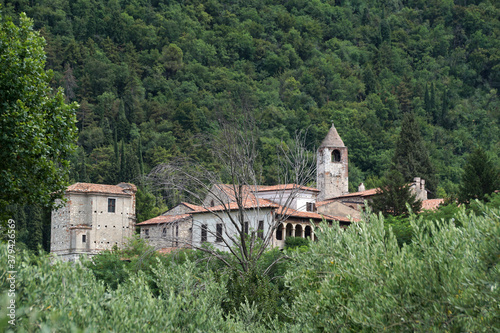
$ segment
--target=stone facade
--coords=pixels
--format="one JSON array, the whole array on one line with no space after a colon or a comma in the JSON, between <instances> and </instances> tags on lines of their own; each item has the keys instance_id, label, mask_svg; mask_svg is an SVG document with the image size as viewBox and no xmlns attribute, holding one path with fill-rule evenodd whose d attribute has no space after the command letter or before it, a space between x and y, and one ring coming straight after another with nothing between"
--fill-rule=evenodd
<instances>
[{"instance_id":1,"label":"stone facade","mask_svg":"<svg viewBox=\"0 0 500 333\"><path fill-rule=\"evenodd\" d=\"M109 250L115 246L122 247L134 233L135 225L135 198L136 188L133 184L121 183L115 186L83 183L76 183L67 188L65 195L67 202L57 210L52 211L51 224L51 253L55 253L64 261L76 261L81 254L93 255L103 250Z\"/></svg>"},{"instance_id":2,"label":"stone facade","mask_svg":"<svg viewBox=\"0 0 500 333\"><path fill-rule=\"evenodd\" d=\"M191 247L192 239L193 220L191 215L187 214L182 214L178 215L162 215L136 225L140 228L140 237L146 240L150 245L156 249L177 248L187 248Z\"/></svg>"},{"instance_id":3,"label":"stone facade","mask_svg":"<svg viewBox=\"0 0 500 333\"><path fill-rule=\"evenodd\" d=\"M333 124L332 127L320 146L317 153L317 187L320 192L318 196L318 201L322 201L331 198L343 195L348 193L348 151L346 147L338 134Z\"/></svg>"}]
</instances>

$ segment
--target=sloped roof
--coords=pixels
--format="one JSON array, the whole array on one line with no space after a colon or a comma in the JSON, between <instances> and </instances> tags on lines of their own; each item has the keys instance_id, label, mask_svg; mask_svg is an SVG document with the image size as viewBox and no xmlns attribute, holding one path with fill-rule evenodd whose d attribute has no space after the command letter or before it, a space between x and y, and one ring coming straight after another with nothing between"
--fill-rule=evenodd
<instances>
[{"instance_id":1,"label":"sloped roof","mask_svg":"<svg viewBox=\"0 0 500 333\"><path fill-rule=\"evenodd\" d=\"M345 146L336 129L333 123L329 131L324 139L321 144L319 148L326 147L345 147Z\"/></svg>"},{"instance_id":2,"label":"sloped roof","mask_svg":"<svg viewBox=\"0 0 500 333\"><path fill-rule=\"evenodd\" d=\"M129 189L116 185L110 185L87 183L81 183L79 182L71 185L67 188L66 192L73 193L94 193L111 194L128 195L132 195L129 190L136 191L136 187L132 184L125 183L123 184L128 185Z\"/></svg>"},{"instance_id":3,"label":"sloped roof","mask_svg":"<svg viewBox=\"0 0 500 333\"><path fill-rule=\"evenodd\" d=\"M320 192L318 189L310 187L298 185L298 184L291 183L289 184L267 185L242 185L242 195L246 198L250 200L255 198L254 193L264 192L279 191L292 190L297 189L305 191ZM229 184L215 184L212 188L220 191L227 195L230 200L236 200L235 185Z\"/></svg>"},{"instance_id":4,"label":"sloped roof","mask_svg":"<svg viewBox=\"0 0 500 333\"><path fill-rule=\"evenodd\" d=\"M320 190L311 187L303 186L296 184L293 183L289 184L282 184L269 186L263 185L259 185L257 188L257 192L276 191L288 190L297 189L307 191L320 192Z\"/></svg>"},{"instance_id":5,"label":"sloped roof","mask_svg":"<svg viewBox=\"0 0 500 333\"><path fill-rule=\"evenodd\" d=\"M181 204L187 207L193 211L196 211L204 209L204 207L197 205L192 204L187 202L182 202Z\"/></svg>"},{"instance_id":6,"label":"sloped roof","mask_svg":"<svg viewBox=\"0 0 500 333\"><path fill-rule=\"evenodd\" d=\"M438 209L440 205L444 202L444 200L443 198L439 198L437 199L433 199L423 200L421 210L434 210Z\"/></svg>"},{"instance_id":7,"label":"sloped roof","mask_svg":"<svg viewBox=\"0 0 500 333\"><path fill-rule=\"evenodd\" d=\"M370 197L376 194L379 189L380 188L373 188L375 189L371 189L363 191L350 193L339 196L322 201L318 202L316 202L316 207L318 207L332 202L337 200L338 199L342 198L359 197Z\"/></svg>"},{"instance_id":8,"label":"sloped roof","mask_svg":"<svg viewBox=\"0 0 500 333\"><path fill-rule=\"evenodd\" d=\"M181 221L191 217L191 215L189 214L181 214L177 215L161 215L151 219L144 221L135 225L139 226L149 225L162 224L166 224Z\"/></svg>"},{"instance_id":9,"label":"sloped roof","mask_svg":"<svg viewBox=\"0 0 500 333\"><path fill-rule=\"evenodd\" d=\"M268 200L264 199L257 199L256 197L243 201L243 209L266 208L278 208L278 205ZM223 211L230 210L236 210L240 208L236 202L232 202L224 205L219 205L211 207L199 207L201 209L190 212L190 214L213 212Z\"/></svg>"}]
</instances>

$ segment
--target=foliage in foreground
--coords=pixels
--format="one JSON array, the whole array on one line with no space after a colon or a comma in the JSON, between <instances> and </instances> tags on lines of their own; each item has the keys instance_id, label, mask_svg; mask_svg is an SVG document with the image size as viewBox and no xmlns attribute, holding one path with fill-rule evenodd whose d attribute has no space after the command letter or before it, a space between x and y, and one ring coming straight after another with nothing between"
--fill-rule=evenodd
<instances>
[{"instance_id":1,"label":"foliage in foreground","mask_svg":"<svg viewBox=\"0 0 500 333\"><path fill-rule=\"evenodd\" d=\"M500 209L481 206L481 215L466 214L464 210L455 215L455 222L463 227L457 227L453 221L438 223L421 219L410 221L414 232L413 242L400 248L392 232L385 232L383 216L370 215L368 223L362 222L347 229L321 227L323 231L317 230L319 241L311 244L309 253L296 253L294 259L297 263L296 269L289 270L286 276L286 283L297 295L293 303L289 305L288 314L297 321L293 328L298 331L415 331L490 332L500 329L500 309L498 305L500 298Z\"/></svg>"},{"instance_id":2,"label":"foliage in foreground","mask_svg":"<svg viewBox=\"0 0 500 333\"><path fill-rule=\"evenodd\" d=\"M153 270L156 282L159 289L159 297L154 297L142 272L130 276L129 280L119 285L116 290L107 290L104 284L96 280L91 271L80 265L73 265L52 260L47 256L42 256L32 261L25 255L18 258L17 315L16 327L19 332L37 332L41 330L64 332L78 332L80 328L90 332L112 331L117 332L156 332L160 331L181 332L205 331L210 332L231 332L243 330L233 319L224 319L220 304L225 297L223 284L216 282L211 272L203 272L192 263L168 266L160 263ZM6 289L5 270L1 270L2 290ZM7 261L6 249L4 246L0 254L1 260ZM3 310L9 299L4 296L1 300Z\"/></svg>"},{"instance_id":3,"label":"foliage in foreground","mask_svg":"<svg viewBox=\"0 0 500 333\"><path fill-rule=\"evenodd\" d=\"M65 188L69 173L69 158L75 147L77 133L75 112L78 106L76 103L66 104L62 89L55 92L49 85L53 73L44 69L46 61L44 49L45 41L38 32L33 31L32 22L24 13L19 16L19 26L15 25L10 17L4 17L0 9L0 133L0 184L0 212L5 212L7 205L15 203L40 204L44 206L52 206L54 197L62 197L60 191Z\"/></svg>"},{"instance_id":4,"label":"foliage in foreground","mask_svg":"<svg viewBox=\"0 0 500 333\"><path fill-rule=\"evenodd\" d=\"M238 304L229 295L248 285L259 286L251 281L239 281L235 274L231 285L227 274L216 274L203 263L196 264L187 259L150 262L149 271L140 270L116 285L116 289L108 288L83 266L58 262L45 255L34 257L25 253L17 257L17 317L16 328L19 332L52 331L77 332L85 331L205 332L281 331L294 332L339 331L460 331L488 332L500 330L500 264L500 209L476 202L476 207L468 211L462 208L448 221L434 222L424 218L412 218L410 223L414 233L412 243L399 247L392 231L385 229L383 216L367 216L368 223L362 222L345 229L323 225L315 231L319 240L295 251L286 251L291 258L284 279L286 287L281 302L258 300L262 296L277 298L276 290L256 290L255 298L241 297ZM7 290L5 265L0 268L1 288ZM273 304L282 308L273 315L261 305ZM4 246L0 252L0 260L7 263L7 252ZM0 297L3 311L9 300L5 294ZM7 322L0 320L0 330L8 328ZM155 292L150 287L150 280L155 281ZM255 275L254 281L268 280ZM238 309L225 309L229 304ZM283 272L274 272L275 278Z\"/></svg>"}]
</instances>

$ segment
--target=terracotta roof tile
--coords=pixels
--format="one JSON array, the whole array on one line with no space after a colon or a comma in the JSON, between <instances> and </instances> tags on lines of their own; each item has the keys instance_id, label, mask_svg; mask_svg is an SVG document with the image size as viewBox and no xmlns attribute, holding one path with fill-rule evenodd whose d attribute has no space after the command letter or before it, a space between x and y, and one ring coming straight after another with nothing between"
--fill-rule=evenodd
<instances>
[{"instance_id":1,"label":"terracotta roof tile","mask_svg":"<svg viewBox=\"0 0 500 333\"><path fill-rule=\"evenodd\" d=\"M265 208L277 208L280 206L266 199L261 199L253 198L247 200L243 202L244 209ZM236 210L240 208L236 202L232 202L225 205L221 205L210 207L205 207L207 208L197 206L201 208L199 210L195 210L189 213L193 214L197 213L216 212L228 210Z\"/></svg>"},{"instance_id":2,"label":"terracotta roof tile","mask_svg":"<svg viewBox=\"0 0 500 333\"><path fill-rule=\"evenodd\" d=\"M112 194L131 195L131 193L126 189L117 185L106 185L102 184L84 183L79 182L69 186L65 192L80 193L93 193ZM131 184L131 189L134 190L135 186Z\"/></svg>"},{"instance_id":3,"label":"terracotta roof tile","mask_svg":"<svg viewBox=\"0 0 500 333\"><path fill-rule=\"evenodd\" d=\"M370 197L376 194L379 189L380 188L374 188L376 189L371 189L363 191L350 193L325 200L324 201L316 202L316 207L318 207L335 201L340 198L344 198L357 197L357 196L362 197Z\"/></svg>"},{"instance_id":4,"label":"terracotta roof tile","mask_svg":"<svg viewBox=\"0 0 500 333\"><path fill-rule=\"evenodd\" d=\"M191 215L189 214L182 214L178 215L161 215L151 219L144 221L135 225L139 226L149 225L162 224L166 224L181 221L191 217Z\"/></svg>"},{"instance_id":5,"label":"terracotta roof tile","mask_svg":"<svg viewBox=\"0 0 500 333\"><path fill-rule=\"evenodd\" d=\"M422 210L434 210L438 209L440 205L444 202L444 200L443 198L439 198L437 199L433 199L423 200L422 203Z\"/></svg>"},{"instance_id":6,"label":"terracotta roof tile","mask_svg":"<svg viewBox=\"0 0 500 333\"><path fill-rule=\"evenodd\" d=\"M262 185L258 186L257 191L260 192L272 191L285 190L298 189L308 191L320 192L318 189L310 187L300 185L292 183L293 184L282 184L270 186Z\"/></svg>"},{"instance_id":7,"label":"terracotta roof tile","mask_svg":"<svg viewBox=\"0 0 500 333\"><path fill-rule=\"evenodd\" d=\"M185 206L194 211L203 210L204 208L204 207L196 205L186 202L182 202L181 204Z\"/></svg>"}]
</instances>

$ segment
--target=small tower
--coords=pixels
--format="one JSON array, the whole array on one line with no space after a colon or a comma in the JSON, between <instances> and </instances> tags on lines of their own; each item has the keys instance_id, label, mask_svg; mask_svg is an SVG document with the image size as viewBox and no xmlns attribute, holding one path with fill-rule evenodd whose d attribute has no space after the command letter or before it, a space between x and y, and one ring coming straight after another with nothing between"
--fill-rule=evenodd
<instances>
[{"instance_id":1,"label":"small tower","mask_svg":"<svg viewBox=\"0 0 500 333\"><path fill-rule=\"evenodd\" d=\"M318 201L328 199L348 193L348 152L333 123L330 130L318 149L317 156L317 188L321 191L318 197Z\"/></svg>"}]
</instances>

